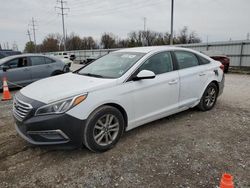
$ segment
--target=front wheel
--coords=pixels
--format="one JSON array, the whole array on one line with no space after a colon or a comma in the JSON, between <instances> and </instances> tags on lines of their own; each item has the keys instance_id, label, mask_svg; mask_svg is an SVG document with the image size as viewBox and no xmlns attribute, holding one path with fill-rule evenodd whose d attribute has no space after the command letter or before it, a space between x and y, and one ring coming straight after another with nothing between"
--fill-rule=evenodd
<instances>
[{"instance_id":1,"label":"front wheel","mask_svg":"<svg viewBox=\"0 0 250 188\"><path fill-rule=\"evenodd\" d=\"M92 151L97 152L103 152L108 150L112 148L117 143L121 136L123 132L124 128L124 120L123 116L119 110L113 107L109 106L102 106L93 112L88 119L86 125L84 132L84 145L89 149Z\"/></svg>"},{"instance_id":2,"label":"front wheel","mask_svg":"<svg viewBox=\"0 0 250 188\"><path fill-rule=\"evenodd\" d=\"M218 89L215 83L210 83L207 87L200 101L200 102L197 107L202 111L206 111L211 110L214 106L217 100L218 93Z\"/></svg>"}]
</instances>

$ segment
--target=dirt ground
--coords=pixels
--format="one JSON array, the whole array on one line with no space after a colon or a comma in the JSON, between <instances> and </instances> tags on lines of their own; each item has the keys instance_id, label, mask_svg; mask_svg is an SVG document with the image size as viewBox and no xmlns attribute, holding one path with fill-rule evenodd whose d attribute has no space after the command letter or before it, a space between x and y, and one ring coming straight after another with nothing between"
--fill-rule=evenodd
<instances>
[{"instance_id":1,"label":"dirt ground","mask_svg":"<svg viewBox=\"0 0 250 188\"><path fill-rule=\"evenodd\" d=\"M250 186L250 75L227 74L224 93L218 100L215 108L208 112L202 112L192 109L145 125L125 133L116 147L109 151L101 154L92 153L86 149L70 150L32 146L18 136L14 128L14 123L11 114L11 101L5 102L0 101L0 187L171 187L187 188L200 187L218 187L222 173L227 172L233 174L236 187L244 188Z\"/></svg>"}]
</instances>

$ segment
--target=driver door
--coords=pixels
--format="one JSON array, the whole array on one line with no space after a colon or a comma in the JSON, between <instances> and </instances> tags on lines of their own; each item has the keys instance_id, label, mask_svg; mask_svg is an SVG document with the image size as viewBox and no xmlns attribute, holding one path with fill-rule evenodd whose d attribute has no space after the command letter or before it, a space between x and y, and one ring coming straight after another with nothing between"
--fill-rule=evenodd
<instances>
[{"instance_id":1,"label":"driver door","mask_svg":"<svg viewBox=\"0 0 250 188\"><path fill-rule=\"evenodd\" d=\"M17 58L10 60L3 65L5 65L9 67L9 68L6 72L2 72L2 76L6 76L8 81L8 86L11 87L18 87L18 85L19 85L23 86L26 85L31 82L31 76L30 67L28 66L28 62L26 57L19 57L21 58ZM17 85L15 85L16 83Z\"/></svg>"},{"instance_id":2,"label":"driver door","mask_svg":"<svg viewBox=\"0 0 250 188\"><path fill-rule=\"evenodd\" d=\"M155 73L155 78L151 79L145 79L134 81L134 89L133 94L134 100L135 118L134 127L166 116L172 113L178 109L179 85L179 80L178 71L174 70L174 68L170 52L161 52L154 55L144 62L137 72L139 72L142 70L149 70Z\"/></svg>"}]
</instances>

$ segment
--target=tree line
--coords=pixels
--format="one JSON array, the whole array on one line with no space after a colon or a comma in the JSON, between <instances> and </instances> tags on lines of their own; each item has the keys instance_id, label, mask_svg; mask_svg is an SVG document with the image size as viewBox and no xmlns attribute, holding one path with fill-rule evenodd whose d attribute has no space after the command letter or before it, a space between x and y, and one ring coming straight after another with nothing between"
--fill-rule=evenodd
<instances>
[{"instance_id":1,"label":"tree line","mask_svg":"<svg viewBox=\"0 0 250 188\"><path fill-rule=\"evenodd\" d=\"M93 36L83 37L82 38L78 35L73 33L66 37L66 48L68 51L73 50L81 50L96 49L105 48L103 49L117 48L136 47L145 46L170 45L170 33L164 33L148 30L146 31L133 31L129 33L127 38L121 39L112 33L103 33L101 37L100 41L94 40ZM28 53L41 52L46 52L63 51L63 37L59 34L48 34L44 39L41 44L36 45L31 41L26 43L24 51ZM179 44L200 43L201 41L200 37L193 31L189 31L188 27L183 27L178 33L173 36L173 44Z\"/></svg>"}]
</instances>

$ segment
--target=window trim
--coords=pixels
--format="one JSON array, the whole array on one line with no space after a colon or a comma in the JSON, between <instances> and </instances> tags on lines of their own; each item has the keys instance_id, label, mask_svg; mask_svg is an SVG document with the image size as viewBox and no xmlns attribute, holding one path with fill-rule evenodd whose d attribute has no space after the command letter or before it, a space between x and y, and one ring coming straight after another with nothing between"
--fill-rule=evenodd
<instances>
[{"instance_id":1,"label":"window trim","mask_svg":"<svg viewBox=\"0 0 250 188\"><path fill-rule=\"evenodd\" d=\"M45 60L44 56L38 56L40 55L36 56L30 56L28 57L30 62L30 64L32 67L35 66L33 67L37 66L46 65L47 64ZM40 57L44 59L44 64L34 65L32 63L32 58L35 57Z\"/></svg>"},{"instance_id":2,"label":"window trim","mask_svg":"<svg viewBox=\"0 0 250 188\"><path fill-rule=\"evenodd\" d=\"M22 58L22 59L26 58L27 60L27 66L20 67L10 68L9 69L11 70L23 68L28 67L30 66L30 62L28 57L26 56L22 56L24 57L16 57L7 61L8 62L6 62L1 65L5 65L14 60Z\"/></svg>"},{"instance_id":3,"label":"window trim","mask_svg":"<svg viewBox=\"0 0 250 188\"><path fill-rule=\"evenodd\" d=\"M55 63L56 61L53 59L45 56L41 56L44 57L45 62L45 66L47 64L49 64L47 65ZM51 63L47 63L46 61L46 58L52 61Z\"/></svg>"},{"instance_id":4,"label":"window trim","mask_svg":"<svg viewBox=\"0 0 250 188\"><path fill-rule=\"evenodd\" d=\"M124 83L128 82L133 81L133 79L139 72L139 68L149 59L153 56L158 54L161 53L167 52L170 53L171 60L172 62L173 70L171 71L159 74L156 74L156 76L172 72L178 70L177 65L176 67L176 62L174 61L173 54L172 55L173 50L166 50L162 51L156 52L152 54L148 57L133 71L130 76L127 77L127 79L125 79Z\"/></svg>"},{"instance_id":5,"label":"window trim","mask_svg":"<svg viewBox=\"0 0 250 188\"><path fill-rule=\"evenodd\" d=\"M196 53L184 50L173 50L173 54L176 64L178 70L183 70L188 69L194 67L196 67L202 65L201 63L200 65L200 61L199 58L198 58ZM197 65L190 67L184 68L180 68L176 55L175 51L176 52L184 52L189 53L194 55L198 62L198 65Z\"/></svg>"},{"instance_id":6,"label":"window trim","mask_svg":"<svg viewBox=\"0 0 250 188\"><path fill-rule=\"evenodd\" d=\"M206 65L211 63L211 61L210 60L206 58L201 56L202 55L194 54L196 55L199 62L199 65ZM209 63L203 64L201 58L203 58L207 60L208 62Z\"/></svg>"}]
</instances>

